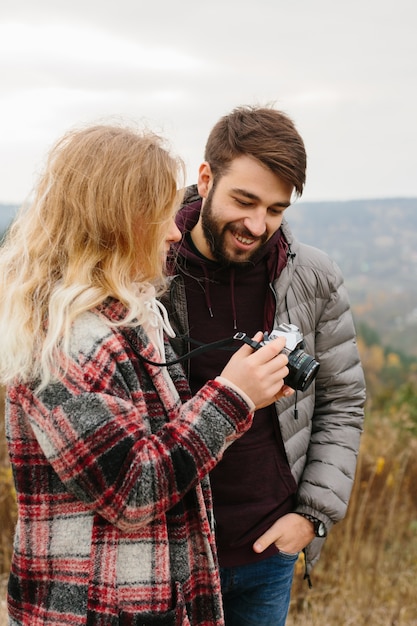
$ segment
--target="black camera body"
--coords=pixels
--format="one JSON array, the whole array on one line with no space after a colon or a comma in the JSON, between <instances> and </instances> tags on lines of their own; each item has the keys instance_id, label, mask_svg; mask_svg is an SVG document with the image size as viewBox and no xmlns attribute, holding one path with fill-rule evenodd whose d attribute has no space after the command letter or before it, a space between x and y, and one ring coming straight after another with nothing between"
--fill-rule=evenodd
<instances>
[{"instance_id":1,"label":"black camera body","mask_svg":"<svg viewBox=\"0 0 417 626\"><path fill-rule=\"evenodd\" d=\"M268 335L268 333L264 333L264 338L260 345L264 345L268 342L279 337L285 337L286 344L282 351L288 356L288 363L289 375L284 379L285 384L296 390L306 391L317 375L320 364L310 355L303 351L303 336L298 327L293 324L282 323Z\"/></svg>"}]
</instances>

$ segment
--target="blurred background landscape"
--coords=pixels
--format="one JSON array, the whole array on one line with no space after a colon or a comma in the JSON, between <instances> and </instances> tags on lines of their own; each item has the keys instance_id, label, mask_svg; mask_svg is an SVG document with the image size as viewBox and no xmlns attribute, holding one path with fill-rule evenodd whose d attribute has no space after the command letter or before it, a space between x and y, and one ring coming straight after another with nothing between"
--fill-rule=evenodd
<instances>
[{"instance_id":1,"label":"blurred background landscape","mask_svg":"<svg viewBox=\"0 0 417 626\"><path fill-rule=\"evenodd\" d=\"M358 342L367 382L366 418L354 491L346 519L334 528L328 539L321 560L312 573L312 590L304 579L302 557L297 565L288 626L417 626L417 605L415 595L417 572L417 381L417 197L333 202L297 202L288 209L286 216L297 238L326 251L341 267L349 290L358 334ZM5 588L12 547L12 538L16 515L15 496L5 442L3 400L0 415L0 581L2 585L0 600L0 626L5 626ZM0 233L5 231L17 209L16 205L0 205Z\"/></svg>"}]
</instances>

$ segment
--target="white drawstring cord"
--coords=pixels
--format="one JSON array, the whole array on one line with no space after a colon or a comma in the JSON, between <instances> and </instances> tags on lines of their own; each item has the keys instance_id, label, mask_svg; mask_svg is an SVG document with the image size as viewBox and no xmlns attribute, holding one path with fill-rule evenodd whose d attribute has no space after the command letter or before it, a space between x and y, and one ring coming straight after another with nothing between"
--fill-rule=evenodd
<instances>
[{"instance_id":1,"label":"white drawstring cord","mask_svg":"<svg viewBox=\"0 0 417 626\"><path fill-rule=\"evenodd\" d=\"M150 314L147 321L154 331L153 336L154 341L163 361L165 359L164 338L164 331L170 338L175 337L175 333L169 321L168 313L164 305L160 301L153 297L145 302L146 307Z\"/></svg>"}]
</instances>

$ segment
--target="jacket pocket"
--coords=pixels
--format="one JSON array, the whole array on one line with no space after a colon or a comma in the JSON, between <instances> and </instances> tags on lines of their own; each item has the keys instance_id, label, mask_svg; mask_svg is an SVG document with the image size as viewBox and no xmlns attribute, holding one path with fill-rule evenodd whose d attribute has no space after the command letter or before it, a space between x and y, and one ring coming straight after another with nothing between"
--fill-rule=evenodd
<instances>
[{"instance_id":1,"label":"jacket pocket","mask_svg":"<svg viewBox=\"0 0 417 626\"><path fill-rule=\"evenodd\" d=\"M119 618L119 626L191 626L187 613L181 586L179 582L176 581L173 596L173 600L175 604L174 608L166 612L156 613L140 613L134 615L121 612Z\"/></svg>"}]
</instances>

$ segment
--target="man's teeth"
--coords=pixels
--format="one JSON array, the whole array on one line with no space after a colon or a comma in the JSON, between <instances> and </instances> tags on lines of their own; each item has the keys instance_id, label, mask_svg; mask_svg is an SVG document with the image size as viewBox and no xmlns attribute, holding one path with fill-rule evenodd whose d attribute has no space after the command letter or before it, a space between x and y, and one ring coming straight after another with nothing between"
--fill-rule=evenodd
<instances>
[{"instance_id":1,"label":"man's teeth","mask_svg":"<svg viewBox=\"0 0 417 626\"><path fill-rule=\"evenodd\" d=\"M236 234L235 236L237 240L246 245L249 245L253 243L254 241L254 239L241 236L241 235Z\"/></svg>"}]
</instances>

